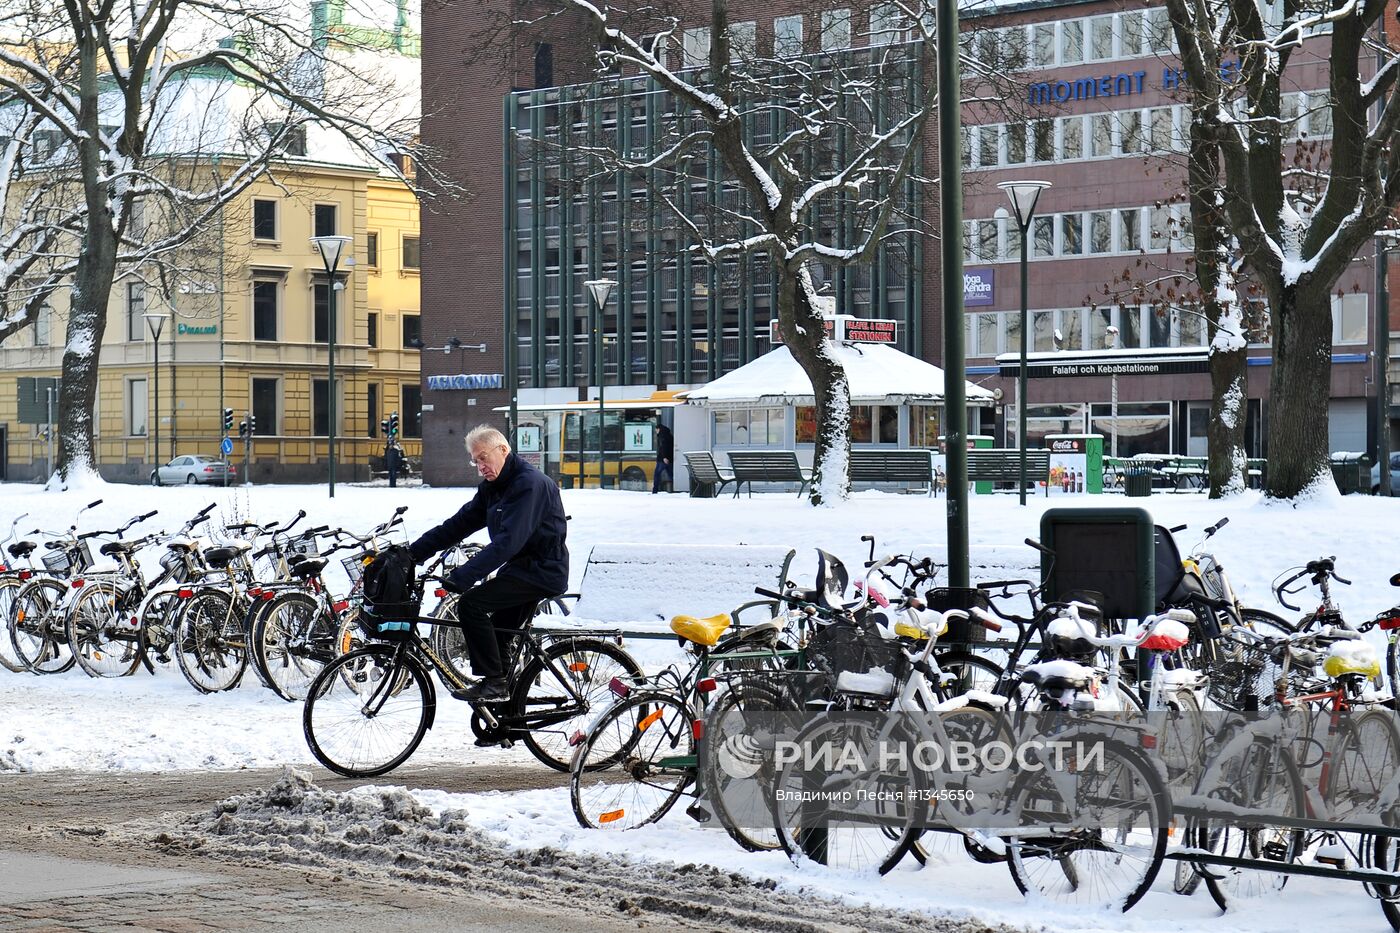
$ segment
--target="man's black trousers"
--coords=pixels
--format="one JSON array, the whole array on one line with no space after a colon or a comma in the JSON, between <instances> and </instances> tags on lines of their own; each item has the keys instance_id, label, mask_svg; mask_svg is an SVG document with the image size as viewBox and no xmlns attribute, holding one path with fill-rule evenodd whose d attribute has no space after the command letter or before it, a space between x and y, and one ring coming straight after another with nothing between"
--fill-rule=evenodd
<instances>
[{"instance_id":1,"label":"man's black trousers","mask_svg":"<svg viewBox=\"0 0 1400 933\"><path fill-rule=\"evenodd\" d=\"M457 615L463 629L473 673L484 678L501 677L507 674L503 667L502 650L514 633L524 627L539 601L555 594L528 581L508 576L498 576L462 593L458 600Z\"/></svg>"}]
</instances>

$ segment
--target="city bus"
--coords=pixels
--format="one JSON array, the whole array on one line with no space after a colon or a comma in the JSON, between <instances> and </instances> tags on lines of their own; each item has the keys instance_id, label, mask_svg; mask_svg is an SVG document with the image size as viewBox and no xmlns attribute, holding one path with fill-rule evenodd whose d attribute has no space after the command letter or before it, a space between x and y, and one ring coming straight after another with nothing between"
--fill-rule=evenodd
<instances>
[{"instance_id":1,"label":"city bus","mask_svg":"<svg viewBox=\"0 0 1400 933\"><path fill-rule=\"evenodd\" d=\"M596 400L571 402L524 404L517 406L519 424L515 446L517 453L556 480L562 488L599 488L599 405ZM657 427L661 423L673 428L671 410L682 403L672 391L659 391L642 398L604 398L602 426L602 487L650 491L655 470ZM509 411L503 406L496 411ZM625 386L615 391L625 392Z\"/></svg>"}]
</instances>

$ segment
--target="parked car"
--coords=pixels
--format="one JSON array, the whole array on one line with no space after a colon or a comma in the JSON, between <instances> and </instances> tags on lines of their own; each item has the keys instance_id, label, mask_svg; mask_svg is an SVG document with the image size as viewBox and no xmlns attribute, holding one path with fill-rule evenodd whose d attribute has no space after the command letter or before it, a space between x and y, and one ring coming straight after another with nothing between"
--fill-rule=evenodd
<instances>
[{"instance_id":1,"label":"parked car","mask_svg":"<svg viewBox=\"0 0 1400 933\"><path fill-rule=\"evenodd\" d=\"M1390 457L1391 489L1393 495L1400 494L1400 453L1392 453ZM1370 481L1372 494L1379 492L1380 472L1380 464L1374 464L1371 469L1371 476Z\"/></svg>"},{"instance_id":2,"label":"parked car","mask_svg":"<svg viewBox=\"0 0 1400 933\"><path fill-rule=\"evenodd\" d=\"M176 457L152 472L151 481L153 485L198 484L223 484L226 478L231 482L236 480L236 472L232 466L224 461L204 455L186 455Z\"/></svg>"}]
</instances>

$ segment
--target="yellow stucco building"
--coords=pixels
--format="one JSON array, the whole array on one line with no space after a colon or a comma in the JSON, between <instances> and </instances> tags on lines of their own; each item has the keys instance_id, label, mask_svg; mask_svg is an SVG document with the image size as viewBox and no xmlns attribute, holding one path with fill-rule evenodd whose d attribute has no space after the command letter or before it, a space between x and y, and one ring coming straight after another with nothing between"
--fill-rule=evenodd
<instances>
[{"instance_id":1,"label":"yellow stucco building","mask_svg":"<svg viewBox=\"0 0 1400 933\"><path fill-rule=\"evenodd\" d=\"M382 467L385 441L380 421L399 411L402 445L411 461L420 457L421 391L419 372L419 207L414 193L385 170L291 159L230 203L193 245L174 280L120 277L112 292L101 353L97 410L99 469L110 480L147 481L156 464L189 454L219 455L225 407L234 410L232 461L242 474L244 448L236 425L251 414L256 423L249 471L254 482L324 480L327 472L328 282L321 259L310 242L312 235L335 234L352 237L352 266L341 259L343 290L336 290L336 384L339 480L365 479ZM23 480L45 475L49 447L43 425L20 422L20 391L39 392L37 410L44 409L43 383L26 380L59 376L66 331L66 292L58 292L38 321L0 344L0 479ZM149 331L146 314L166 314L157 351Z\"/></svg>"}]
</instances>

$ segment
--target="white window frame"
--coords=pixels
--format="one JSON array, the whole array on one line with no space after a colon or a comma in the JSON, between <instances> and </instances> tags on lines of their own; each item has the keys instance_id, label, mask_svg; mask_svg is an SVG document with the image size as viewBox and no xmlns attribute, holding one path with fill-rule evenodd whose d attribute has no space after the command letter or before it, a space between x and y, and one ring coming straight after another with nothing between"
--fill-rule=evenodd
<instances>
[{"instance_id":1,"label":"white window frame","mask_svg":"<svg viewBox=\"0 0 1400 933\"><path fill-rule=\"evenodd\" d=\"M1369 315L1369 296L1364 293L1351 293L1341 296L1332 295L1332 344L1340 346L1368 345L1372 321ZM1360 314L1363 333L1361 339L1343 339L1344 329L1344 317L1348 314Z\"/></svg>"},{"instance_id":2,"label":"white window frame","mask_svg":"<svg viewBox=\"0 0 1400 933\"><path fill-rule=\"evenodd\" d=\"M805 52L804 39L804 17L800 14L775 18L773 25L773 54L775 58L798 58Z\"/></svg>"},{"instance_id":3,"label":"white window frame","mask_svg":"<svg viewBox=\"0 0 1400 933\"><path fill-rule=\"evenodd\" d=\"M126 437L148 437L150 430L150 405L149 382L145 375L127 377L124 384L125 432ZM143 404L140 413L140 432L136 430L138 424L135 417L137 413L133 392L138 383L140 384Z\"/></svg>"},{"instance_id":4,"label":"white window frame","mask_svg":"<svg viewBox=\"0 0 1400 933\"><path fill-rule=\"evenodd\" d=\"M820 21L820 44L822 51L837 51L850 48L852 39L852 16L849 7L822 11Z\"/></svg>"},{"instance_id":5,"label":"white window frame","mask_svg":"<svg viewBox=\"0 0 1400 933\"><path fill-rule=\"evenodd\" d=\"M709 26L705 27L696 27L684 30L681 44L682 68L695 68L708 66L711 47L711 31Z\"/></svg>"}]
</instances>

